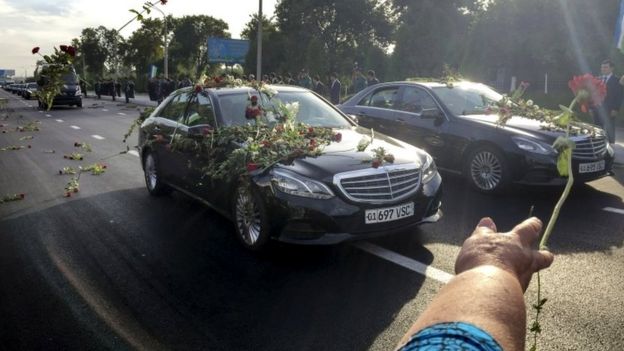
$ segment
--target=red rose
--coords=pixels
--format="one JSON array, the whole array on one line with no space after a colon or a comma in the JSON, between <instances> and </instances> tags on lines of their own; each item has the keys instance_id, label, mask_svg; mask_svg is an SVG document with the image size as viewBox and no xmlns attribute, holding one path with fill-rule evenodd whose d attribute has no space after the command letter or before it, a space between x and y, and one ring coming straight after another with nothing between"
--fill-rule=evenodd
<instances>
[{"instance_id":1,"label":"red rose","mask_svg":"<svg viewBox=\"0 0 624 351\"><path fill-rule=\"evenodd\" d=\"M71 197L71 193L69 192L67 192L63 195L66 197Z\"/></svg>"},{"instance_id":2,"label":"red rose","mask_svg":"<svg viewBox=\"0 0 624 351\"><path fill-rule=\"evenodd\" d=\"M31 50L32 54L37 54L39 52L40 48L41 47L35 47Z\"/></svg>"},{"instance_id":3,"label":"red rose","mask_svg":"<svg viewBox=\"0 0 624 351\"><path fill-rule=\"evenodd\" d=\"M586 74L582 76L574 76L572 80L569 81L568 85L576 97L577 101L581 106L582 112L587 112L589 106L597 106L602 104L606 96L607 90L606 85L601 80L594 77L590 74Z\"/></svg>"},{"instance_id":4,"label":"red rose","mask_svg":"<svg viewBox=\"0 0 624 351\"><path fill-rule=\"evenodd\" d=\"M205 136L209 135L213 133L213 129L209 127L205 127L201 129L201 133L204 137Z\"/></svg>"},{"instance_id":5,"label":"red rose","mask_svg":"<svg viewBox=\"0 0 624 351\"><path fill-rule=\"evenodd\" d=\"M21 199L24 199L25 195L24 193L20 193L19 196Z\"/></svg>"},{"instance_id":6,"label":"red rose","mask_svg":"<svg viewBox=\"0 0 624 351\"><path fill-rule=\"evenodd\" d=\"M373 159L372 162L372 166L373 168L377 168L381 165L381 161L378 159Z\"/></svg>"},{"instance_id":7,"label":"red rose","mask_svg":"<svg viewBox=\"0 0 624 351\"><path fill-rule=\"evenodd\" d=\"M195 93L199 93L203 91L203 87L201 85L197 84L194 89Z\"/></svg>"},{"instance_id":8,"label":"red rose","mask_svg":"<svg viewBox=\"0 0 624 351\"><path fill-rule=\"evenodd\" d=\"M68 46L66 52L66 53L72 57L75 57L76 53L76 51L75 47L71 46Z\"/></svg>"},{"instance_id":9,"label":"red rose","mask_svg":"<svg viewBox=\"0 0 624 351\"><path fill-rule=\"evenodd\" d=\"M160 2L162 5L166 5L168 0L160 0Z\"/></svg>"},{"instance_id":10,"label":"red rose","mask_svg":"<svg viewBox=\"0 0 624 351\"><path fill-rule=\"evenodd\" d=\"M317 143L315 139L311 139L309 143L309 145L312 149L313 148L317 146Z\"/></svg>"},{"instance_id":11,"label":"red rose","mask_svg":"<svg viewBox=\"0 0 624 351\"><path fill-rule=\"evenodd\" d=\"M334 136L334 141L337 142L341 142L342 138L342 134L340 133L336 133Z\"/></svg>"},{"instance_id":12,"label":"red rose","mask_svg":"<svg viewBox=\"0 0 624 351\"><path fill-rule=\"evenodd\" d=\"M66 45L60 45L59 47L62 52L67 52L68 46Z\"/></svg>"},{"instance_id":13,"label":"red rose","mask_svg":"<svg viewBox=\"0 0 624 351\"><path fill-rule=\"evenodd\" d=\"M270 147L272 145L270 141L266 140L264 140L260 143L264 146L262 147Z\"/></svg>"},{"instance_id":14,"label":"red rose","mask_svg":"<svg viewBox=\"0 0 624 351\"><path fill-rule=\"evenodd\" d=\"M314 128L313 127L309 127L308 129L308 133L310 134L314 133Z\"/></svg>"},{"instance_id":15,"label":"red rose","mask_svg":"<svg viewBox=\"0 0 624 351\"><path fill-rule=\"evenodd\" d=\"M252 172L258 170L259 168L258 164L251 162L249 163L247 163L246 167L248 172Z\"/></svg>"}]
</instances>

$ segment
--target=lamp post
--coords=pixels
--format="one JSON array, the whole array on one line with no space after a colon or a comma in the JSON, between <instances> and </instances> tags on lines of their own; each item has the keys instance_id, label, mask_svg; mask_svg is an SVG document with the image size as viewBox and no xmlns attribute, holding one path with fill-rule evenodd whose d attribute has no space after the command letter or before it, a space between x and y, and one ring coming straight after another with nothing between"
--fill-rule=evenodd
<instances>
[{"instance_id":1,"label":"lamp post","mask_svg":"<svg viewBox=\"0 0 624 351\"><path fill-rule=\"evenodd\" d=\"M151 7L155 9L163 15L164 29L164 72L165 78L168 78L168 43L167 32L168 34L167 27L167 19L165 14L158 6L154 5Z\"/></svg>"},{"instance_id":2,"label":"lamp post","mask_svg":"<svg viewBox=\"0 0 624 351\"><path fill-rule=\"evenodd\" d=\"M261 75L263 69L261 68L262 62L262 15L263 17L262 10L262 0L259 0L258 22L258 26L257 47L257 68L256 79L259 81L263 80Z\"/></svg>"}]
</instances>

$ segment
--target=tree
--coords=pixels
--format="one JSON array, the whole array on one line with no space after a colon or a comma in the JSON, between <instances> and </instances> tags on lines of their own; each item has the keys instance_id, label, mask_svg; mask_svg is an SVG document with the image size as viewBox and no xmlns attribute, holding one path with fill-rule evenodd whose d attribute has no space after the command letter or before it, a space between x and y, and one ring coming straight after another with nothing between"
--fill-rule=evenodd
<instances>
[{"instance_id":1,"label":"tree","mask_svg":"<svg viewBox=\"0 0 624 351\"><path fill-rule=\"evenodd\" d=\"M390 9L385 2L377 0L283 0L277 6L275 11L278 29L283 34L284 40L283 45L289 56L289 60L284 64L288 70L296 70L307 67L312 71L327 73L331 71L343 71L351 69L355 58L365 48L372 46L385 48L389 45L393 28L390 22Z\"/></svg>"},{"instance_id":2,"label":"tree","mask_svg":"<svg viewBox=\"0 0 624 351\"><path fill-rule=\"evenodd\" d=\"M221 20L205 15L196 15L192 16L185 16L181 18L176 18L172 20L173 28L173 36L169 50L170 59L189 74L198 78L205 69L207 65L207 41L208 37L214 37L229 38L228 27L227 23Z\"/></svg>"},{"instance_id":3,"label":"tree","mask_svg":"<svg viewBox=\"0 0 624 351\"><path fill-rule=\"evenodd\" d=\"M162 68L162 60L164 53L164 37L163 39L164 24L162 20L158 19L154 19L146 18L141 23L141 27L131 34L126 43L124 61L125 65L135 68L137 73L137 87L140 88L144 86L147 81L146 76L150 65L157 64Z\"/></svg>"},{"instance_id":4,"label":"tree","mask_svg":"<svg viewBox=\"0 0 624 351\"><path fill-rule=\"evenodd\" d=\"M113 29L108 29L102 25L96 28L84 28L81 34L80 41L81 52L84 56L87 67L90 74L96 76L102 76L108 73L116 72L119 68L122 57L123 38Z\"/></svg>"},{"instance_id":5,"label":"tree","mask_svg":"<svg viewBox=\"0 0 624 351\"><path fill-rule=\"evenodd\" d=\"M398 23L398 27L395 38L396 44L393 54L393 66L395 74L400 79L417 76L438 76L442 73L445 63L456 68L463 58L464 40L474 17L481 13L483 9L482 0L424 0L418 1L394 0L395 15Z\"/></svg>"},{"instance_id":6,"label":"tree","mask_svg":"<svg viewBox=\"0 0 624 351\"><path fill-rule=\"evenodd\" d=\"M262 31L263 35L262 40L262 46L263 50L262 57L262 73L276 72L280 72L284 70L284 63L288 58L287 51L284 47L283 36L279 32L276 24L263 15L262 24ZM251 16L250 20L246 25L241 34L241 37L250 41L250 48L245 60L245 73L256 74L257 58L257 38L258 18L257 14Z\"/></svg>"}]
</instances>

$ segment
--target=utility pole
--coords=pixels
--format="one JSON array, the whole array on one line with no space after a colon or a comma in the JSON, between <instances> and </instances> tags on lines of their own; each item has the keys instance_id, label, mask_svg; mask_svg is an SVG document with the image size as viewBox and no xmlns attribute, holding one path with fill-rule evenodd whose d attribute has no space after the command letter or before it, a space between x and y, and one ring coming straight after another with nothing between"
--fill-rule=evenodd
<instances>
[{"instance_id":1,"label":"utility pole","mask_svg":"<svg viewBox=\"0 0 624 351\"><path fill-rule=\"evenodd\" d=\"M261 69L262 61L262 20L263 16L262 11L262 0L259 0L258 23L257 49L257 62L256 79L261 82L262 76L262 67Z\"/></svg>"}]
</instances>

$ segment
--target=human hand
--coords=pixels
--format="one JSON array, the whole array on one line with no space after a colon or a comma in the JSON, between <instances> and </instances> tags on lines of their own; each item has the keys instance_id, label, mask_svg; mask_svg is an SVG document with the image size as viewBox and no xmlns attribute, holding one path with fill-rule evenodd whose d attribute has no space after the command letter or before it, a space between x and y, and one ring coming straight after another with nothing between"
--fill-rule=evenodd
<instances>
[{"instance_id":1,"label":"human hand","mask_svg":"<svg viewBox=\"0 0 624 351\"><path fill-rule=\"evenodd\" d=\"M538 219L533 217L524 221L507 233L497 233L497 227L491 218L482 218L474 232L464 243L455 263L456 274L481 266L495 266L511 273L517 277L524 291L526 291L533 273L550 266L554 258L553 254L545 250L536 250L532 248L533 243L537 240L542 228L542 222Z\"/></svg>"}]
</instances>

